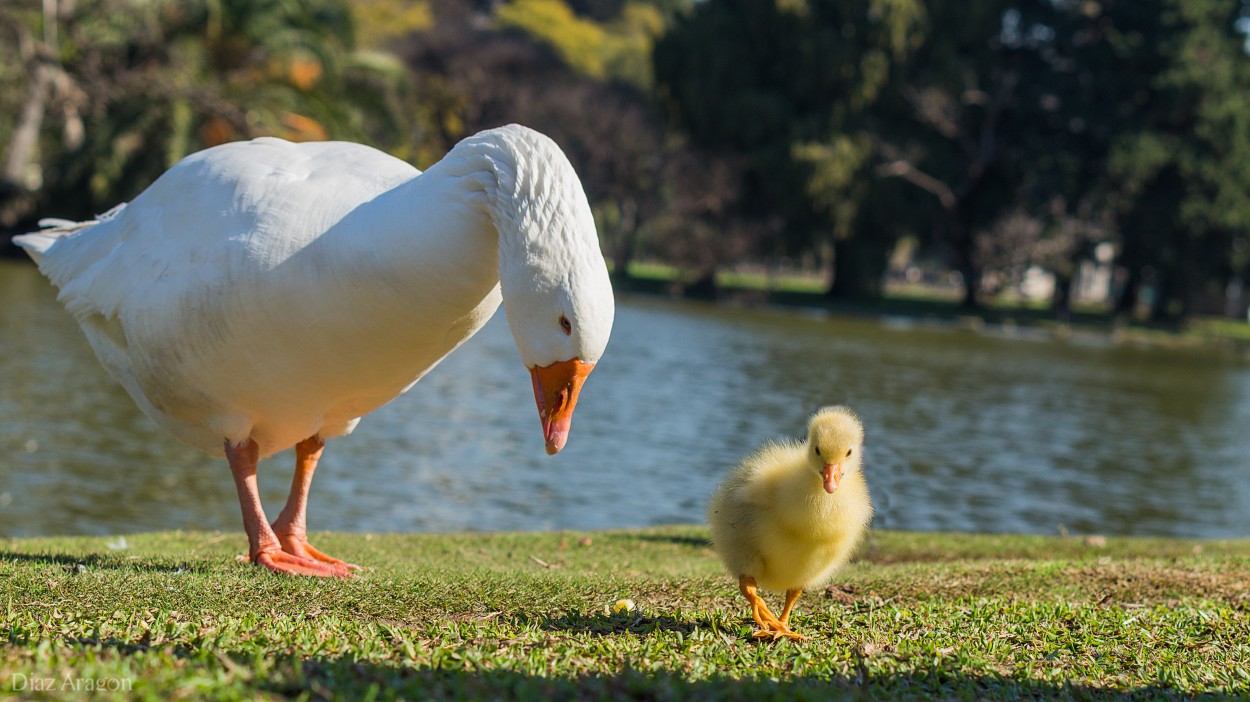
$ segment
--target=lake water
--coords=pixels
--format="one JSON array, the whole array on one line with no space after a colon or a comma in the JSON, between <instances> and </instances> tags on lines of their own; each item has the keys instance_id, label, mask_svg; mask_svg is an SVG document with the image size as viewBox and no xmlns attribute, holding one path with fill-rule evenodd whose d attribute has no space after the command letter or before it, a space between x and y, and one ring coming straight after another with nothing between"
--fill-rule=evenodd
<instances>
[{"instance_id":1,"label":"lake water","mask_svg":"<svg viewBox=\"0 0 1250 702\"><path fill-rule=\"evenodd\" d=\"M807 415L823 404L844 403L858 410L867 427L866 472L879 511L874 526L889 529L1054 533L1062 527L1073 533L1230 537L1250 535L1250 365L1211 353L1116 346L1093 339L1060 340L1024 331L977 333L901 320L857 320L812 313L621 298L612 343L583 391L566 451L546 457L527 372L521 365L502 314L408 393L363 420L354 434L328 444L310 498L310 529L360 532L591 529L702 522L707 498L735 461L767 439L801 434ZM105 373L71 318L57 305L53 288L27 263L0 261L0 535L112 534L181 528L242 531L239 510L227 464L182 445L153 425ZM261 488L271 518L282 506L294 462L291 451L260 464Z\"/></svg>"}]
</instances>

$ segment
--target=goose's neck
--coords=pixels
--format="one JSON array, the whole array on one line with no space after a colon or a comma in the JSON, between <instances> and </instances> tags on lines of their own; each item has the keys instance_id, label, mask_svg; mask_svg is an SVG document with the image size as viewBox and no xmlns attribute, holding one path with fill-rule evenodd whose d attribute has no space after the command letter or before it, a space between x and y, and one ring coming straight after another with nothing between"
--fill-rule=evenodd
<instances>
[{"instance_id":1,"label":"goose's neck","mask_svg":"<svg viewBox=\"0 0 1250 702\"><path fill-rule=\"evenodd\" d=\"M312 254L315 260L304 267L320 286L370 308L378 319L402 320L424 312L412 306L413 299L423 300L426 307L455 318L487 300L500 281L501 237L493 204L498 181L494 172L482 163L453 152L424 172L402 181L358 206L325 234ZM371 285L360 285L360 280L368 280Z\"/></svg>"},{"instance_id":2,"label":"goose's neck","mask_svg":"<svg viewBox=\"0 0 1250 702\"><path fill-rule=\"evenodd\" d=\"M480 257L488 247L495 254L491 257L506 288L509 275L522 282L533 279L532 267L536 262L558 260L564 237L569 234L559 221L557 202L564 201L564 194L555 190L568 187L568 178L543 178L542 163L532 163L507 144L496 141L471 138L461 142L441 160L423 173L368 202L359 212L377 237L381 255L397 262L411 256L427 256L429 251L451 246L474 249Z\"/></svg>"},{"instance_id":3,"label":"goose's neck","mask_svg":"<svg viewBox=\"0 0 1250 702\"><path fill-rule=\"evenodd\" d=\"M561 211L561 204L586 203L579 182L568 170L563 155L513 141L497 130L463 140L442 160L427 172L446 173L449 179L458 180L473 204L489 221L498 236L500 274L506 287L510 273L528 281L533 273L530 269L536 261L556 261L575 233Z\"/></svg>"},{"instance_id":4,"label":"goose's neck","mask_svg":"<svg viewBox=\"0 0 1250 702\"><path fill-rule=\"evenodd\" d=\"M353 231L369 230L372 288L392 290L400 297L416 292L428 299L432 294L452 302L487 301L498 284L510 327L527 366L546 365L575 355L593 364L606 344L612 321L612 296L588 201L568 160L552 141L525 128L507 127L481 133L460 142L437 164L359 207ZM560 336L546 334L547 323L556 324L562 313L579 322L575 349Z\"/></svg>"},{"instance_id":5,"label":"goose's neck","mask_svg":"<svg viewBox=\"0 0 1250 702\"><path fill-rule=\"evenodd\" d=\"M482 153L458 147L427 170L399 183L361 204L334 227L324 254L339 261L358 260L353 256L343 256L344 249L368 248L368 265L382 280L402 287L420 282L412 279L413 272L426 269L437 261L443 261L448 269L488 268L494 282L499 280L498 262L503 256L501 243L509 237L506 216L499 213L500 171Z\"/></svg>"}]
</instances>

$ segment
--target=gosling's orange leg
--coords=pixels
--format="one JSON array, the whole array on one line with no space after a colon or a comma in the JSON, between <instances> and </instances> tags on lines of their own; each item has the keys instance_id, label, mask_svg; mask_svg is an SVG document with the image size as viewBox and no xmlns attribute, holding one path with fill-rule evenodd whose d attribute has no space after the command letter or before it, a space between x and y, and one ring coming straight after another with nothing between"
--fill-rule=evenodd
<instances>
[{"instance_id":1,"label":"gosling's orange leg","mask_svg":"<svg viewBox=\"0 0 1250 702\"><path fill-rule=\"evenodd\" d=\"M244 525L249 541L249 560L276 572L300 575L323 576L348 576L346 569L341 572L329 565L318 561L284 552L280 541L265 517L257 488L256 473L259 451L257 444L251 439L236 447L227 440L225 449L240 501Z\"/></svg>"},{"instance_id":2,"label":"gosling's orange leg","mask_svg":"<svg viewBox=\"0 0 1250 702\"><path fill-rule=\"evenodd\" d=\"M335 575L348 575L350 570L360 570L359 566L344 562L321 552L308 543L306 532L306 507L312 477L324 447L324 442L316 435L296 444L296 466L287 502L272 527L285 553L326 564L335 570Z\"/></svg>"},{"instance_id":3,"label":"gosling's orange leg","mask_svg":"<svg viewBox=\"0 0 1250 702\"><path fill-rule=\"evenodd\" d=\"M756 581L751 576L741 575L739 580L740 584L740 591L752 606L752 615L760 629L753 633L754 638L778 638L783 636L788 638L799 639L803 637L789 630L785 623L775 617L768 608L764 600L758 595Z\"/></svg>"},{"instance_id":4,"label":"gosling's orange leg","mask_svg":"<svg viewBox=\"0 0 1250 702\"><path fill-rule=\"evenodd\" d=\"M797 640L805 639L805 637L788 629L788 620L795 604L804 591L800 588L787 590L785 604L779 619L781 626L785 629L785 633L781 634Z\"/></svg>"},{"instance_id":5,"label":"gosling's orange leg","mask_svg":"<svg viewBox=\"0 0 1250 702\"><path fill-rule=\"evenodd\" d=\"M762 631L771 629L770 619L774 619L768 610L766 605L757 593L757 586L755 580L749 576L740 575L739 581L741 593L751 606L753 618Z\"/></svg>"}]
</instances>

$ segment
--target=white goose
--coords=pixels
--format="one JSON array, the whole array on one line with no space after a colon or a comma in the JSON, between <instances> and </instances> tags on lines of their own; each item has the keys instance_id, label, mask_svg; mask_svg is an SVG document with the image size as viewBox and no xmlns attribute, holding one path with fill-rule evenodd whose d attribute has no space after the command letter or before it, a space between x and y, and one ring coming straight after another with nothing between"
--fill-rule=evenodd
<instances>
[{"instance_id":1,"label":"white goose","mask_svg":"<svg viewBox=\"0 0 1250 702\"><path fill-rule=\"evenodd\" d=\"M309 485L325 440L350 433L363 416L403 393L488 321L502 300L522 361L530 371L548 454L563 448L581 385L605 349L614 317L613 296L585 193L565 155L549 137L514 124L467 138L425 173L368 146L337 142L293 144L273 137L223 145L184 158L132 201L91 222L52 221L49 229L15 238L60 290L59 298L77 319L101 362L151 419L190 445L227 458L236 483L252 561L278 572L345 577L355 567L318 551L307 543L305 511ZM294 444L298 463L287 504L271 527L263 512L255 484L257 461Z\"/></svg>"}]
</instances>

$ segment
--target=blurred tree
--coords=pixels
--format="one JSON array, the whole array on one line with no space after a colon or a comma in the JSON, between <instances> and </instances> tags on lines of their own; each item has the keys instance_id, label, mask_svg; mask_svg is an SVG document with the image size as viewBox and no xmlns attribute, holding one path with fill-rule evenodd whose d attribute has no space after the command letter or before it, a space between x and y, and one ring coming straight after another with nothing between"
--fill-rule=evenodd
<instances>
[{"instance_id":1,"label":"blurred tree","mask_svg":"<svg viewBox=\"0 0 1250 702\"><path fill-rule=\"evenodd\" d=\"M900 63L885 98L875 108L879 119L873 132L878 159L877 175L901 178L935 199L939 213L933 224L933 243L963 277L965 307L976 307L983 269L977 254L979 234L989 229L1014 206L1020 188L1023 143L1031 124L1019 117L1020 56L1015 46L1003 40L1003 16L1012 6L1011 0L930 0L926 3L928 28L921 46Z\"/></svg>"},{"instance_id":2,"label":"blurred tree","mask_svg":"<svg viewBox=\"0 0 1250 702\"><path fill-rule=\"evenodd\" d=\"M357 26L356 39L358 45L365 48L378 50L385 49L415 31L429 30L434 24L434 10L430 0L355 0L351 5L351 12Z\"/></svg>"},{"instance_id":3,"label":"blurred tree","mask_svg":"<svg viewBox=\"0 0 1250 702\"><path fill-rule=\"evenodd\" d=\"M650 60L653 40L664 30L664 20L661 11L651 4L640 2L620 3L619 14L603 24L577 14L562 0L514 0L497 7L494 17L501 27L519 29L529 36L554 48L567 65L591 78L624 80L641 89L649 89L652 83Z\"/></svg>"},{"instance_id":4,"label":"blurred tree","mask_svg":"<svg viewBox=\"0 0 1250 702\"><path fill-rule=\"evenodd\" d=\"M677 170L689 175L688 163L694 160L679 141L669 138L663 117L644 94L629 83L597 81L566 62L565 55L544 38L474 20L471 16L438 14L433 30L412 35L403 51L416 76L420 92L436 110L431 121L440 126L438 153L468 133L516 121L540 130L561 144L580 176L593 206L615 275L627 276L630 262L645 246L648 229L663 240L663 224L672 222L674 208L688 207L689 193L677 180ZM691 175L715 199L724 185ZM706 164L715 169L718 159L709 156ZM666 248L665 253L681 253L678 249Z\"/></svg>"},{"instance_id":5,"label":"blurred tree","mask_svg":"<svg viewBox=\"0 0 1250 702\"><path fill-rule=\"evenodd\" d=\"M694 272L694 280L685 286L684 294L695 297L715 298L718 293L715 274L725 266L758 256L761 239L775 232L778 223L746 219L737 216L735 203L741 178L741 165L732 159L683 148L674 151L666 164L667 207L656 216L649 252L662 260L678 264Z\"/></svg>"},{"instance_id":6,"label":"blurred tree","mask_svg":"<svg viewBox=\"0 0 1250 702\"><path fill-rule=\"evenodd\" d=\"M0 134L4 157L0 173L0 228L12 228L36 206L34 194L43 184L43 173L39 161L39 144L49 109L62 118L61 147L73 149L81 145L83 138L82 109L86 102L84 94L75 79L64 70L54 52L58 42L57 31L63 19L56 4L43 3L41 10L0 4L0 26L9 32L13 43L0 42L0 104ZM32 28L42 25L42 36L38 38Z\"/></svg>"},{"instance_id":7,"label":"blurred tree","mask_svg":"<svg viewBox=\"0 0 1250 702\"><path fill-rule=\"evenodd\" d=\"M656 45L654 58L659 92L679 124L701 149L730 152L741 159L746 169L735 214L756 221L763 230L776 232L767 254L821 252L832 245L846 265L840 265L830 293L868 295L878 292L893 229L851 227L864 190L855 186L868 162L870 145L858 120L881 96L895 62L915 46L924 11L919 0L876 0L868 3L843 0L726 0L696 4Z\"/></svg>"},{"instance_id":8,"label":"blurred tree","mask_svg":"<svg viewBox=\"0 0 1250 702\"><path fill-rule=\"evenodd\" d=\"M1119 127L1125 97L1136 90L1137 73L1151 68L1122 62L1106 52L1097 54L1086 51L1092 38L1085 13L1097 8L1088 4L1081 8L1047 0L1023 0L1004 13L1001 39L1015 51L1022 77L1018 88L1020 121L1030 127L1021 136L1023 168L1019 206L1037 222L1036 236L1018 244L1028 252L1027 260L1055 274L1054 311L1059 318L1068 316L1073 282L1080 260L1089 258L1099 242L1115 240L1111 203L1114 193L1106 176L1106 146Z\"/></svg>"},{"instance_id":9,"label":"blurred tree","mask_svg":"<svg viewBox=\"0 0 1250 702\"><path fill-rule=\"evenodd\" d=\"M559 55L567 65L594 78L606 78L605 57L602 49L606 39L606 32L597 23L577 16L563 0L515 0L509 3L500 5L495 14L495 19L503 27L513 27L550 45Z\"/></svg>"},{"instance_id":10,"label":"blurred tree","mask_svg":"<svg viewBox=\"0 0 1250 702\"><path fill-rule=\"evenodd\" d=\"M659 12L666 27L682 12L688 11L698 0L568 0L569 7L577 14L599 23L610 23L628 13L627 5L644 5Z\"/></svg>"},{"instance_id":11,"label":"blurred tree","mask_svg":"<svg viewBox=\"0 0 1250 702\"><path fill-rule=\"evenodd\" d=\"M1088 221L1105 211L1119 235L1119 262L1129 275L1117 308L1127 314L1138 306L1140 291L1149 291L1149 315L1156 321L1178 321L1193 310L1214 311L1222 307L1223 291L1231 278L1246 279L1244 234L1250 227L1250 68L1245 36L1237 24L1246 14L1245 4L1212 0L1067 0L1055 2L1039 0L1020 4L1018 42L1032 53L1040 80L1031 81L1030 117L1050 127L1033 146L1032 175L1066 204L1065 210Z\"/></svg>"},{"instance_id":12,"label":"blurred tree","mask_svg":"<svg viewBox=\"0 0 1250 702\"><path fill-rule=\"evenodd\" d=\"M1152 80L1151 97L1111 148L1108 172L1125 199L1117 204L1123 241L1122 263L1140 278L1144 267L1153 269L1155 294L1150 314L1157 321L1177 321L1193 311L1220 312L1225 286L1234 274L1244 279L1247 270L1231 268L1234 242L1250 228L1250 86L1250 61L1245 52L1245 39L1235 27L1244 9L1234 3L1211 0L1169 0L1160 8L1159 21L1167 37L1158 44L1167 64Z\"/></svg>"},{"instance_id":13,"label":"blurred tree","mask_svg":"<svg viewBox=\"0 0 1250 702\"><path fill-rule=\"evenodd\" d=\"M20 186L37 203L25 209L86 218L115 202L132 197L178 159L197 149L230 140L268 134L297 139L388 137L398 131L398 96L406 79L400 63L360 57L352 52L352 23L346 4L340 0L210 0L183 2L136 2L132 0L84 0L60 5L66 11L53 16L57 32L45 32L42 40L34 39L29 15L20 27L35 45L21 81L29 88L24 109L33 112L39 96L57 107L38 129L38 147L26 170L40 174ZM64 88L39 92L40 72L50 68ZM23 153L20 128L5 146L8 161ZM78 139L53 138L56 131L79 134ZM82 129L72 128L79 115Z\"/></svg>"}]
</instances>

